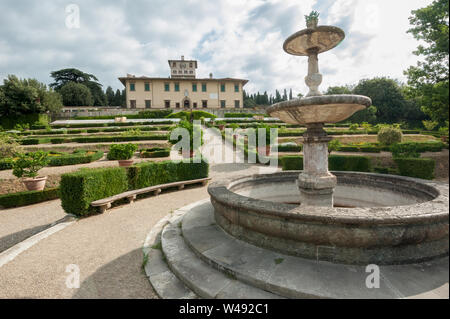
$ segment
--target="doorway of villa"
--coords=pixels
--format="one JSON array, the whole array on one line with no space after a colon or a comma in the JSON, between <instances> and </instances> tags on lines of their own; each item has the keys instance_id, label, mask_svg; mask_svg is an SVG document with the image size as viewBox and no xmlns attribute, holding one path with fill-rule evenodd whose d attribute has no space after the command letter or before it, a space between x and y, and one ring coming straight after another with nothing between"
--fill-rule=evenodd
<instances>
[{"instance_id":1,"label":"doorway of villa","mask_svg":"<svg viewBox=\"0 0 450 319\"><path fill-rule=\"evenodd\" d=\"M186 108L190 108L190 100L189 99L185 99L183 103L183 107Z\"/></svg>"}]
</instances>

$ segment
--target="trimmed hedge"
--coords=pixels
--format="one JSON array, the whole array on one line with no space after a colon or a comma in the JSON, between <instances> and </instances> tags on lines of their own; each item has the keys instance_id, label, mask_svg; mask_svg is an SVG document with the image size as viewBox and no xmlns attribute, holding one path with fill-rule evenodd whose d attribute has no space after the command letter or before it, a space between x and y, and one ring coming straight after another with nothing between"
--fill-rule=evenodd
<instances>
[{"instance_id":1,"label":"trimmed hedge","mask_svg":"<svg viewBox=\"0 0 450 319\"><path fill-rule=\"evenodd\" d=\"M0 160L0 170L6 170L14 168L12 166L12 159L10 158L5 158Z\"/></svg>"},{"instance_id":2,"label":"trimmed hedge","mask_svg":"<svg viewBox=\"0 0 450 319\"><path fill-rule=\"evenodd\" d=\"M254 116L262 116L267 117L263 114L259 114L245 113L235 113L229 112L231 113L226 113L224 114L224 118L252 118Z\"/></svg>"},{"instance_id":3,"label":"trimmed hedge","mask_svg":"<svg viewBox=\"0 0 450 319\"><path fill-rule=\"evenodd\" d=\"M78 153L70 154L58 157L50 157L50 160L48 166L57 166L72 165L88 163L101 159L103 157L104 153L103 151L98 151L92 154L80 153Z\"/></svg>"},{"instance_id":4,"label":"trimmed hedge","mask_svg":"<svg viewBox=\"0 0 450 319\"><path fill-rule=\"evenodd\" d=\"M303 170L303 157L301 156L284 156L280 158L280 163L282 167L282 170Z\"/></svg>"},{"instance_id":5,"label":"trimmed hedge","mask_svg":"<svg viewBox=\"0 0 450 319\"><path fill-rule=\"evenodd\" d=\"M153 122L127 122L123 123L119 122L115 123L116 122L110 123L90 123L68 124L54 124L50 126L53 128L90 128L105 127L136 126L143 125L147 126L156 125L171 124L175 124L171 121L167 120L163 121Z\"/></svg>"},{"instance_id":6,"label":"trimmed hedge","mask_svg":"<svg viewBox=\"0 0 450 319\"><path fill-rule=\"evenodd\" d=\"M302 149L302 145L298 145L284 144L279 144L278 147L278 152L300 152Z\"/></svg>"},{"instance_id":7,"label":"trimmed hedge","mask_svg":"<svg viewBox=\"0 0 450 319\"><path fill-rule=\"evenodd\" d=\"M82 169L76 172L61 175L60 189L61 203L63 208L67 213L81 216L85 216L96 212L97 210L90 206L90 202L100 199L108 197L130 190L161 184L185 180L204 178L208 176L209 165L205 162L198 163L186 162L175 163L170 161L165 161L161 162L143 162L127 168L122 167L118 167L94 169Z\"/></svg>"},{"instance_id":8,"label":"trimmed hedge","mask_svg":"<svg viewBox=\"0 0 450 319\"><path fill-rule=\"evenodd\" d=\"M156 148L142 149L140 151L140 157L143 158L151 158L164 157L168 157L170 154L170 149L168 148L162 148L154 147Z\"/></svg>"},{"instance_id":9,"label":"trimmed hedge","mask_svg":"<svg viewBox=\"0 0 450 319\"><path fill-rule=\"evenodd\" d=\"M154 140L165 140L169 139L167 134L162 135L154 134L152 135L147 135L125 136L103 136L83 137L79 137L71 139L72 142L81 143L86 143L107 142L120 142L131 141Z\"/></svg>"},{"instance_id":10,"label":"trimmed hedge","mask_svg":"<svg viewBox=\"0 0 450 319\"><path fill-rule=\"evenodd\" d=\"M150 119L159 118L164 118L172 113L172 110L168 110L164 109L164 110L141 111L137 114L115 115L93 116L86 116L76 117L74 118L78 120L105 119L114 119L117 117L125 117L129 119L143 119L152 118Z\"/></svg>"},{"instance_id":11,"label":"trimmed hedge","mask_svg":"<svg viewBox=\"0 0 450 319\"><path fill-rule=\"evenodd\" d=\"M128 169L129 189L138 189L155 185L186 180L205 178L208 176L209 166L206 162L202 161L201 163L183 162L175 163L171 161L165 161L161 162L143 162L130 167Z\"/></svg>"},{"instance_id":12,"label":"trimmed hedge","mask_svg":"<svg viewBox=\"0 0 450 319\"><path fill-rule=\"evenodd\" d=\"M351 156L333 155L328 156L329 165L329 169L336 171L350 171L371 172L371 167L370 158L363 156ZM303 170L303 156L284 156L280 158L281 165L283 170Z\"/></svg>"},{"instance_id":13,"label":"trimmed hedge","mask_svg":"<svg viewBox=\"0 0 450 319\"><path fill-rule=\"evenodd\" d=\"M394 160L397 165L398 169L400 175L419 178L426 179L430 180L434 178L435 160L430 158L395 158Z\"/></svg>"},{"instance_id":14,"label":"trimmed hedge","mask_svg":"<svg viewBox=\"0 0 450 319\"><path fill-rule=\"evenodd\" d=\"M42 202L59 198L59 188L49 188L42 191L29 191L6 194L0 195L0 207L5 208L10 208L24 206Z\"/></svg>"},{"instance_id":15,"label":"trimmed hedge","mask_svg":"<svg viewBox=\"0 0 450 319\"><path fill-rule=\"evenodd\" d=\"M64 174L61 177L60 188L61 204L63 208L67 213L79 216L85 216L95 212L94 208L90 206L90 202L115 195L127 191L128 187L127 171L122 167L113 167L111 168L87 169L82 169L76 172Z\"/></svg>"},{"instance_id":16,"label":"trimmed hedge","mask_svg":"<svg viewBox=\"0 0 450 319\"><path fill-rule=\"evenodd\" d=\"M370 172L371 170L371 165L370 158L366 156L352 156L334 155L330 155L328 159L329 165L329 170L340 171L349 171Z\"/></svg>"}]
</instances>

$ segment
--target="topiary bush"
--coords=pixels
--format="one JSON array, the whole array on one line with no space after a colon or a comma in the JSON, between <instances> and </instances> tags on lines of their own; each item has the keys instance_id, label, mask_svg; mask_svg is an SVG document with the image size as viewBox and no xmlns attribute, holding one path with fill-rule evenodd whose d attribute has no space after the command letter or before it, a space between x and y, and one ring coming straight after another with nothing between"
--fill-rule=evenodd
<instances>
[{"instance_id":1,"label":"topiary bush","mask_svg":"<svg viewBox=\"0 0 450 319\"><path fill-rule=\"evenodd\" d=\"M435 160L430 158L395 158L394 160L397 165L398 169L400 175L419 178L426 179L430 180L434 178Z\"/></svg>"},{"instance_id":2,"label":"topiary bush","mask_svg":"<svg viewBox=\"0 0 450 319\"><path fill-rule=\"evenodd\" d=\"M69 214L73 214L79 216L85 216L97 211L93 208L89 206L91 202L100 199L108 197L124 192L128 189L128 181L126 168L120 167L112 167L110 168L88 169L82 169L76 172L61 175L60 190L61 204L64 210Z\"/></svg>"},{"instance_id":3,"label":"topiary bush","mask_svg":"<svg viewBox=\"0 0 450 319\"><path fill-rule=\"evenodd\" d=\"M138 148L139 147L135 144L130 143L126 144L115 144L111 145L109 151L107 155L107 159L110 160L126 160L131 159Z\"/></svg>"},{"instance_id":4,"label":"topiary bush","mask_svg":"<svg viewBox=\"0 0 450 319\"><path fill-rule=\"evenodd\" d=\"M400 129L391 127L382 127L379 131L377 137L379 143L387 145L391 145L397 143L401 143L403 135Z\"/></svg>"}]
</instances>

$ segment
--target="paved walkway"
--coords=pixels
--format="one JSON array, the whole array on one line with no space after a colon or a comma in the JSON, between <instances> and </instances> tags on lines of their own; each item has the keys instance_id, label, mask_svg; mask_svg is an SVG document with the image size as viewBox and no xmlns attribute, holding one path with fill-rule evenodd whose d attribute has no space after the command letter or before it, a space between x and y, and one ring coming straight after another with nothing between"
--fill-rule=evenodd
<instances>
[{"instance_id":1,"label":"paved walkway","mask_svg":"<svg viewBox=\"0 0 450 319\"><path fill-rule=\"evenodd\" d=\"M147 234L157 221L178 208L201 199L208 198L207 187L192 186L180 191L164 192L160 195L115 208L103 214L81 219L74 223L42 240L7 263L0 267L0 298L157 298L141 268L143 260L142 247ZM26 237L26 230L45 226L50 221L65 216L58 199L51 202L0 212L0 226L5 225L4 229L0 227L0 241L7 237L3 244L3 250L18 240ZM258 173L261 166L245 164L227 164L211 163L210 175L215 179L232 174ZM66 272L66 267L73 264L80 268L80 288L68 288L65 283L70 273ZM207 140L213 140L212 133L208 129L204 134ZM208 149L208 143L203 148L204 154ZM213 143L219 143L216 138Z\"/></svg>"}]
</instances>

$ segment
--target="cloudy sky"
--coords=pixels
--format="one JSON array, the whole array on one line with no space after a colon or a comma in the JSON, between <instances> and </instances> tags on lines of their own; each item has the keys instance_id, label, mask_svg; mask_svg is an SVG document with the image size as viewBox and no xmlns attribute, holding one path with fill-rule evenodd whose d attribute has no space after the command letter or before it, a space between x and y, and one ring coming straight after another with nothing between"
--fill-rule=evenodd
<instances>
[{"instance_id":1,"label":"cloudy sky","mask_svg":"<svg viewBox=\"0 0 450 319\"><path fill-rule=\"evenodd\" d=\"M346 34L344 41L335 49L319 55L319 66L324 79L320 89L325 90L328 86L354 84L363 78L386 76L404 81L403 71L418 60L411 53L419 44L406 30L410 27L408 19L412 10L431 4L431 0L250 0L223 1L191 0L178 1L170 0L121 0L117 1L97 0L76 1L46 0L35 1L21 0L0 0L0 78L1 82L8 74L15 74L21 77L33 77L47 84L52 82L49 73L54 70L71 67L96 75L105 87L109 85L115 89L123 87L117 78L128 74L165 77L169 75L168 59L176 59L183 55L188 59L199 60L198 77L207 77L211 71L215 77L235 77L249 79L246 90L250 92L265 91L272 93L277 89L292 88L295 94L308 92L303 79L307 71L307 58L288 55L282 48L283 41L291 34L305 27L304 15L315 9L320 12L319 25L334 25L343 29ZM73 6L79 8L79 25Z\"/></svg>"}]
</instances>

